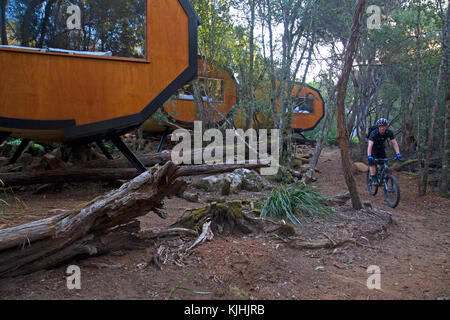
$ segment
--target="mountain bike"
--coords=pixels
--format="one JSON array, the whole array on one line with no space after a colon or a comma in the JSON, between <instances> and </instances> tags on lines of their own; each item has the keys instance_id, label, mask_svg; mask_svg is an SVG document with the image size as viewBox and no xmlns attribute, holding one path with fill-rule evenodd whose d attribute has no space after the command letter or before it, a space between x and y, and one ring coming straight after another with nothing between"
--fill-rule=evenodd
<instances>
[{"instance_id":1,"label":"mountain bike","mask_svg":"<svg viewBox=\"0 0 450 320\"><path fill-rule=\"evenodd\" d=\"M396 178L391 175L392 171L388 166L389 161L397 160L397 158L393 158L385 159L375 159L376 169L376 176L377 184L372 184L370 177L370 170L367 171L366 181L369 193L373 196L377 194L379 186L383 186L384 190L384 195L386 203L392 208L395 208L398 204L400 200L400 189L399 184Z\"/></svg>"}]
</instances>

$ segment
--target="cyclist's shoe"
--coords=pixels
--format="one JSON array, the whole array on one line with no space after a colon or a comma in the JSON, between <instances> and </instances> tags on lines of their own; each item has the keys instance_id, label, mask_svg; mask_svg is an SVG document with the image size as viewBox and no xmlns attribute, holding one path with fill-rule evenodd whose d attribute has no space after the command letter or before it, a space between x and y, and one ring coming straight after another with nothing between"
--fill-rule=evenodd
<instances>
[{"instance_id":1,"label":"cyclist's shoe","mask_svg":"<svg viewBox=\"0 0 450 320\"><path fill-rule=\"evenodd\" d=\"M377 180L375 176L372 176L370 179L370 184L373 186L377 186L379 185Z\"/></svg>"}]
</instances>

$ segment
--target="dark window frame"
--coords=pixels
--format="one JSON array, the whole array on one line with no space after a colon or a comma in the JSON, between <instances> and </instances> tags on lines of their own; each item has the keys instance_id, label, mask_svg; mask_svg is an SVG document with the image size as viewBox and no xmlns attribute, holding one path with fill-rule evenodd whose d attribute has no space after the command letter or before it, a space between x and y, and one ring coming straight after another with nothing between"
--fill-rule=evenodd
<instances>
[{"instance_id":1,"label":"dark window frame","mask_svg":"<svg viewBox=\"0 0 450 320\"><path fill-rule=\"evenodd\" d=\"M6 46L2 46L0 41L0 51L4 51L24 53L45 55L54 56L72 57L79 58L103 60L124 61L130 62L145 63L150 63L149 50L149 41L148 37L149 23L149 0L145 0L145 15L146 19L145 24L145 57L141 58L132 57L110 56L104 56L91 54L79 53L72 53L54 52L46 50L45 48L22 47L11 45ZM63 51L71 51L76 52L75 50L61 49Z\"/></svg>"}]
</instances>

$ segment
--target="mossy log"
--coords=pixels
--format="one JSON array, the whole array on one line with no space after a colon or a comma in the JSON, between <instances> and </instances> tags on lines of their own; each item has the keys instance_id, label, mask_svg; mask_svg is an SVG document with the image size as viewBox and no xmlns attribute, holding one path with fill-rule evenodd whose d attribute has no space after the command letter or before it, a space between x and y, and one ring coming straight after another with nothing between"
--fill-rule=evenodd
<instances>
[{"instance_id":1,"label":"mossy log","mask_svg":"<svg viewBox=\"0 0 450 320\"><path fill-rule=\"evenodd\" d=\"M409 165L415 164L419 162L420 161L422 161L422 163L426 160L424 159L409 159L411 160L407 160L400 163L395 164L391 167L396 171L402 171L403 168Z\"/></svg>"},{"instance_id":2,"label":"mossy log","mask_svg":"<svg viewBox=\"0 0 450 320\"><path fill-rule=\"evenodd\" d=\"M202 208L195 210L188 211L181 217L178 220L173 226L183 227L196 230L201 231L203 224L211 219L211 228L214 234L220 234L227 235L235 233L240 233L247 234L253 232L251 224L252 221L242 212L242 205L238 200L233 202L221 203L213 203Z\"/></svg>"},{"instance_id":3,"label":"mossy log","mask_svg":"<svg viewBox=\"0 0 450 320\"><path fill-rule=\"evenodd\" d=\"M202 208L193 210L189 210L172 225L176 227L183 227L196 230L200 232L204 223L211 222L211 229L213 233L226 236L234 234L267 233L276 233L282 235L291 235L295 234L295 230L292 225L252 216L244 212L241 201L233 201L222 203L213 203Z\"/></svg>"}]
</instances>

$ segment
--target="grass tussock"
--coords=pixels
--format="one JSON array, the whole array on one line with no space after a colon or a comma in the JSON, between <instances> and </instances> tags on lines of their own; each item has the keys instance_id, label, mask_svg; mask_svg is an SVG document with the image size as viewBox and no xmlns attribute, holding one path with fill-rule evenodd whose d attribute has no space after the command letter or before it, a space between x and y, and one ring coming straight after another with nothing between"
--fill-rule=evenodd
<instances>
[{"instance_id":1,"label":"grass tussock","mask_svg":"<svg viewBox=\"0 0 450 320\"><path fill-rule=\"evenodd\" d=\"M273 190L267 199L263 200L261 207L261 217L266 218L266 217L281 220L287 220L295 225L300 226L317 218L328 219L337 218L337 216L334 212L328 205L328 200L320 194L318 190L308 185L293 185L288 187L282 186Z\"/></svg>"},{"instance_id":2,"label":"grass tussock","mask_svg":"<svg viewBox=\"0 0 450 320\"><path fill-rule=\"evenodd\" d=\"M6 208L10 206L12 202L14 202L16 209L17 213L21 213L22 210L27 208L26 204L14 194L14 192L11 187L9 189L5 186L4 182L0 179L0 197L1 195L0 202L0 218L8 218L8 215L6 215Z\"/></svg>"}]
</instances>

